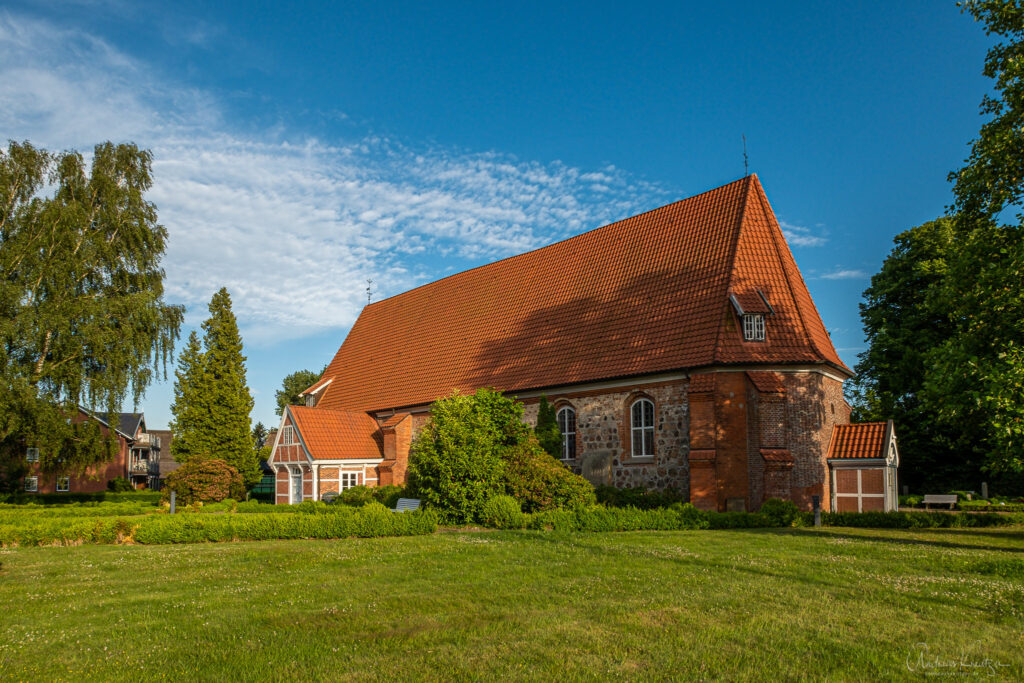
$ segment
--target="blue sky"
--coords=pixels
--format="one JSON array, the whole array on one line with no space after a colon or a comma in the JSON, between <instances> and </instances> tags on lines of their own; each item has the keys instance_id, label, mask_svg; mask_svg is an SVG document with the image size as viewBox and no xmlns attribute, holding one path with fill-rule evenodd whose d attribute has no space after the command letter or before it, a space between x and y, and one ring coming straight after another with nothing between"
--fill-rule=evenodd
<instances>
[{"instance_id":1,"label":"blue sky","mask_svg":"<svg viewBox=\"0 0 1024 683\"><path fill-rule=\"evenodd\" d=\"M189 326L202 322L211 293L227 285L242 327L258 420L274 425L274 393L284 375L301 368L319 369L333 356L366 299L366 278L378 299L460 270L527 250L734 180L743 175L742 135L746 135L751 170L758 173L840 354L851 367L864 344L858 313L861 294L901 231L942 214L951 199L947 173L960 165L981 123L978 106L990 83L980 74L989 38L951 2L808 3L554 3L158 3L33 1L0 4L0 137L86 151L99 140L132 141L155 152L153 199L171 236L165 261L168 300L187 305ZM169 418L170 384L153 385L142 404L151 428L163 427Z\"/></svg>"}]
</instances>

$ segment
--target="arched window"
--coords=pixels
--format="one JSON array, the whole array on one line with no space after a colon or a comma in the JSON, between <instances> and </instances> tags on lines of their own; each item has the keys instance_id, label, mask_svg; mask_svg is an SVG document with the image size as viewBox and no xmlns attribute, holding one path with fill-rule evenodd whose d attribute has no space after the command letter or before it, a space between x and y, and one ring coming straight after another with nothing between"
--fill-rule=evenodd
<instances>
[{"instance_id":1,"label":"arched window","mask_svg":"<svg viewBox=\"0 0 1024 683\"><path fill-rule=\"evenodd\" d=\"M644 398L634 402L631 407L631 431L632 457L649 457L654 455L654 405L651 400Z\"/></svg>"},{"instance_id":2,"label":"arched window","mask_svg":"<svg viewBox=\"0 0 1024 683\"><path fill-rule=\"evenodd\" d=\"M566 406L558 410L557 415L557 423L562 439L562 460L568 460L574 459L576 454L576 415L575 410L571 407Z\"/></svg>"}]
</instances>

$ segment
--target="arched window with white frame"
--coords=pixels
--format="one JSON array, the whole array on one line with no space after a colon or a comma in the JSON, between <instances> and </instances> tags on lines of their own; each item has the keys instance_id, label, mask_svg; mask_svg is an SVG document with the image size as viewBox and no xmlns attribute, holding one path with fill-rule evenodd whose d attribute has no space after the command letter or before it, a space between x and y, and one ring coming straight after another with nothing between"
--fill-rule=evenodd
<instances>
[{"instance_id":1,"label":"arched window with white frame","mask_svg":"<svg viewBox=\"0 0 1024 683\"><path fill-rule=\"evenodd\" d=\"M652 401L644 397L635 401L631 407L631 454L633 458L650 457L654 456L654 405Z\"/></svg>"},{"instance_id":2,"label":"arched window with white frame","mask_svg":"<svg viewBox=\"0 0 1024 683\"><path fill-rule=\"evenodd\" d=\"M562 460L574 460L576 456L576 413L574 409L568 405L559 409L557 413L557 422L562 440Z\"/></svg>"}]
</instances>

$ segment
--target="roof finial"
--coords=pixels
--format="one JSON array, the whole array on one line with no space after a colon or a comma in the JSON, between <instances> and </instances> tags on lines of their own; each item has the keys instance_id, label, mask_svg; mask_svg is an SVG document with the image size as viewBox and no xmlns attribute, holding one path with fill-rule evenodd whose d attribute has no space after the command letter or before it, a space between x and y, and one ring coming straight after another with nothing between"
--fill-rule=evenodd
<instances>
[{"instance_id":1,"label":"roof finial","mask_svg":"<svg viewBox=\"0 0 1024 683\"><path fill-rule=\"evenodd\" d=\"M743 148L744 170L744 177L749 176L748 159L745 134L742 135L743 143Z\"/></svg>"},{"instance_id":2,"label":"roof finial","mask_svg":"<svg viewBox=\"0 0 1024 683\"><path fill-rule=\"evenodd\" d=\"M372 286L374 282L371 278L366 280L367 285L366 289L367 299L367 306L371 303L372 294L373 294L372 290Z\"/></svg>"}]
</instances>

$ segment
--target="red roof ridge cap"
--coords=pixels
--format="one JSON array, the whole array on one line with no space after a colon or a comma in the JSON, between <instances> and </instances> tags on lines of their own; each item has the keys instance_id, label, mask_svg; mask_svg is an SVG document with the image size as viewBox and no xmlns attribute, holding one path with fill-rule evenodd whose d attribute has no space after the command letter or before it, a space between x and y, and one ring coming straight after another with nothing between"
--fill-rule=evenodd
<instances>
[{"instance_id":1,"label":"red roof ridge cap","mask_svg":"<svg viewBox=\"0 0 1024 683\"><path fill-rule=\"evenodd\" d=\"M725 284L725 291L727 295L733 291L733 282L735 271L736 259L744 222L748 207L751 185L758 180L756 174L752 174L736 182L745 182L746 186L743 196L741 209L738 213L734 239L730 249L728 265L728 272ZM718 321L714 346L712 352L714 358L718 358L721 344L722 326L721 319ZM727 296L721 305L726 306L731 305Z\"/></svg>"}]
</instances>

